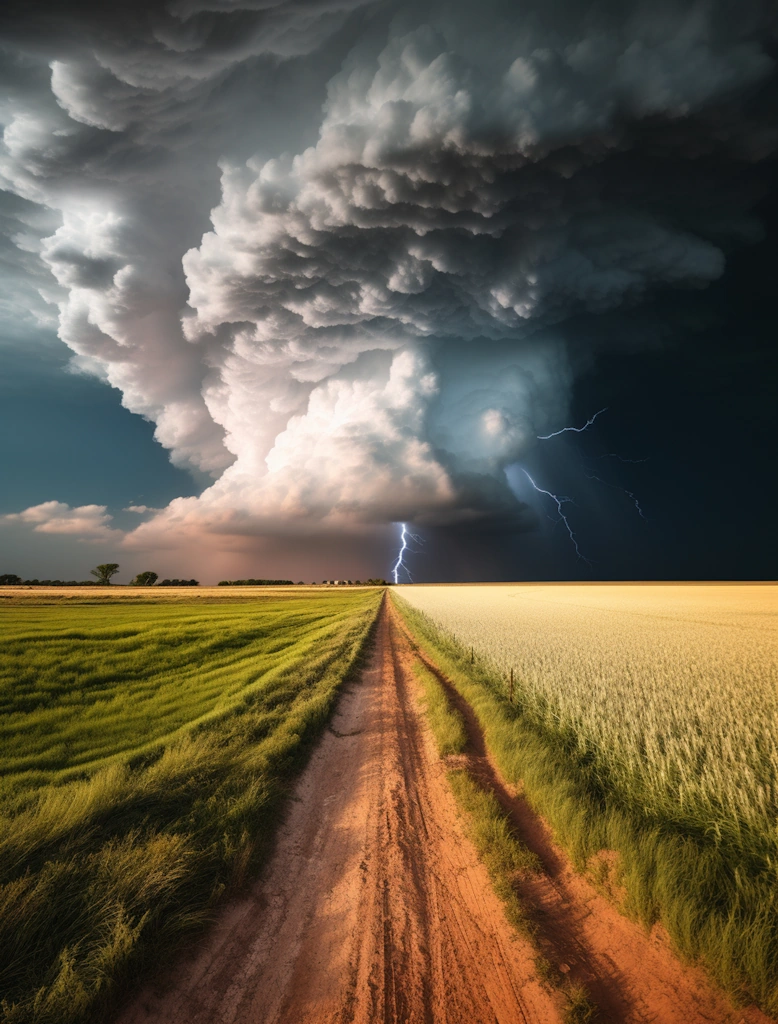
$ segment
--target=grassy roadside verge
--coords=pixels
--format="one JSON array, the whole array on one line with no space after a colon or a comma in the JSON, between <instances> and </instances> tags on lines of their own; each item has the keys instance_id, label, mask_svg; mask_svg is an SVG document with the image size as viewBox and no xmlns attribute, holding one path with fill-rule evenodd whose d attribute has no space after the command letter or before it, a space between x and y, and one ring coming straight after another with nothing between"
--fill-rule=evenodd
<instances>
[{"instance_id":1,"label":"grassy roadside verge","mask_svg":"<svg viewBox=\"0 0 778 1024\"><path fill-rule=\"evenodd\" d=\"M503 904L509 921L524 937L534 940L534 933L515 888L514 881L517 875L541 870L539 860L521 841L494 795L481 787L465 767L448 769L446 774L458 807L464 818L466 830L488 872L494 889ZM421 662L415 661L413 670L423 689L423 706L441 758L454 754L461 754L466 750L467 740L465 725L459 712L451 705L441 684Z\"/></svg>"},{"instance_id":2,"label":"grassy roadside verge","mask_svg":"<svg viewBox=\"0 0 778 1024\"><path fill-rule=\"evenodd\" d=\"M42 788L26 806L16 797L0 821L0 1023L5 1024L95 1024L106 1019L125 990L170 957L182 940L207 922L224 891L239 888L267 858L286 797L331 714L339 689L359 669L375 623L381 592L372 591L312 647L304 644L297 659L285 650L283 663L266 685L249 687L216 718L206 719L140 755L112 762L80 779Z\"/></svg>"},{"instance_id":3,"label":"grassy roadside verge","mask_svg":"<svg viewBox=\"0 0 778 1024\"><path fill-rule=\"evenodd\" d=\"M595 1024L597 1013L584 988L566 986L537 947L535 927L527 915L517 890L517 880L526 875L540 872L542 868L539 859L522 841L492 792L483 788L465 766L447 770L447 779L464 822L465 830L487 871L494 891L502 903L506 917L514 929L532 944L536 951L535 962L540 976L560 989L566 1002L564 1019L567 1024ZM421 662L415 661L413 670L423 689L423 707L441 757L465 753L467 746L467 737L465 724L459 712L451 704L440 682Z\"/></svg>"},{"instance_id":4,"label":"grassy roadside verge","mask_svg":"<svg viewBox=\"0 0 778 1024\"><path fill-rule=\"evenodd\" d=\"M527 710L507 700L504 680L440 630L430 619L394 594L392 599L414 638L473 708L490 750L504 778L514 785L521 782L530 804L550 822L555 835L580 871L596 864L601 850L618 852L618 878L612 879L626 895L621 909L648 926L660 920L683 958L702 963L711 975L738 1001L752 1000L768 1013L778 1015L778 865L746 860L715 835L690 834L624 804L610 786L607 774L580 754L575 735L543 729Z\"/></svg>"}]
</instances>

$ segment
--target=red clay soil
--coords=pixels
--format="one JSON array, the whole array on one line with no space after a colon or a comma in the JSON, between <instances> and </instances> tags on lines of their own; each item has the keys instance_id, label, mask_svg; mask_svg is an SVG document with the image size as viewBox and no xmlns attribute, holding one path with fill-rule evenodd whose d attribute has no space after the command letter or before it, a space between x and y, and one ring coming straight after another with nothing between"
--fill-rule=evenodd
<instances>
[{"instance_id":1,"label":"red clay soil","mask_svg":"<svg viewBox=\"0 0 778 1024\"><path fill-rule=\"evenodd\" d=\"M301 777L272 860L249 896L228 906L200 945L164 980L142 992L118 1017L117 1024L472 1024L560 1024L565 999L539 982L534 965L535 951L510 928L472 844L465 837L441 762L418 708L416 684L410 669L415 655L389 602L384 600L371 659L359 682L344 692L331 725ZM538 928L540 949L574 983L584 983L606 1022L616 1024L769 1024L768 1018L754 1010L736 1011L698 970L681 967L656 929L649 935L623 917L583 879L574 873L535 812L501 778L487 755L475 716L446 680L440 677L465 716L471 745L463 760L483 784L492 789L544 866L544 874L519 882L521 896Z\"/></svg>"}]
</instances>

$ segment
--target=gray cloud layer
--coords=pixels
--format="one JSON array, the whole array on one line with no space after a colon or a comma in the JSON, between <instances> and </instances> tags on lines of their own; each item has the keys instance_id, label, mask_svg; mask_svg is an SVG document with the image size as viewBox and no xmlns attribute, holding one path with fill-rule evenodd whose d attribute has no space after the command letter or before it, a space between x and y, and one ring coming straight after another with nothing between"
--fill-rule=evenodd
<instances>
[{"instance_id":1,"label":"gray cloud layer","mask_svg":"<svg viewBox=\"0 0 778 1024\"><path fill-rule=\"evenodd\" d=\"M81 365L122 389L125 406L151 419L175 462L210 472L217 480L200 498L178 499L129 537L128 545L163 544L163 537L347 528L407 519L422 523L450 523L522 511L505 483L504 469L566 414L572 377L559 325L572 314L631 306L659 289L705 287L722 274L727 247L759 236L749 211L759 197L759 168L777 147L769 100L774 66L764 47L775 32L756 4L745 3L728 19L723 4L645 3L586 5L567 2L410 7L344 1L193 3L100 8L16 14L3 36L15 67L7 74L0 179L16 199L7 208L7 235L25 252L23 278L59 306L59 332Z\"/></svg>"}]
</instances>

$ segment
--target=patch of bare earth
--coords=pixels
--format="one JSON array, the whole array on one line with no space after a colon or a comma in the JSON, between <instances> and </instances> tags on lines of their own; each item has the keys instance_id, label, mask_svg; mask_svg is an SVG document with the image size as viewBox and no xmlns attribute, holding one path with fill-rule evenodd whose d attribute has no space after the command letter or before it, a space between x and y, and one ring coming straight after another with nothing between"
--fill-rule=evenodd
<instances>
[{"instance_id":1,"label":"patch of bare earth","mask_svg":"<svg viewBox=\"0 0 778 1024\"><path fill-rule=\"evenodd\" d=\"M389 1024L551 1024L560 1020L559 998L542 986L535 974L532 949L512 932L472 845L464 836L444 771L417 710L410 671L411 653L385 600L371 660L360 681L342 696L336 715L302 776L269 868L249 896L226 907L208 935L160 986L143 991L119 1016L118 1024Z\"/></svg>"}]
</instances>

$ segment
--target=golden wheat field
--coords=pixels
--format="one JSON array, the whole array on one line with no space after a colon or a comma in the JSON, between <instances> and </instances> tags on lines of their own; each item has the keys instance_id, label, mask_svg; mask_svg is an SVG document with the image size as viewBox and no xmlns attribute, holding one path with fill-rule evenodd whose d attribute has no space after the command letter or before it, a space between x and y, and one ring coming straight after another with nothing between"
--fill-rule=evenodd
<instances>
[{"instance_id":1,"label":"golden wheat field","mask_svg":"<svg viewBox=\"0 0 778 1024\"><path fill-rule=\"evenodd\" d=\"M581 750L594 749L630 803L663 819L705 821L707 827L737 839L742 829L770 837L778 848L778 670L776 662L778 586L724 585L586 585L408 586L396 588L400 595L507 678L514 669L517 698L547 726L571 734Z\"/></svg>"}]
</instances>

